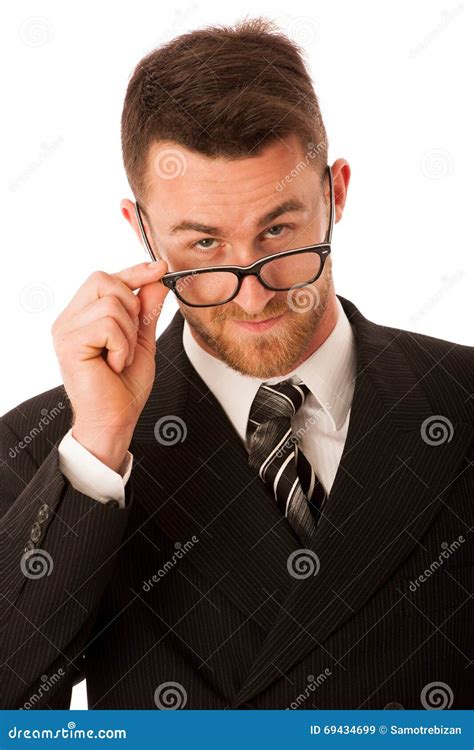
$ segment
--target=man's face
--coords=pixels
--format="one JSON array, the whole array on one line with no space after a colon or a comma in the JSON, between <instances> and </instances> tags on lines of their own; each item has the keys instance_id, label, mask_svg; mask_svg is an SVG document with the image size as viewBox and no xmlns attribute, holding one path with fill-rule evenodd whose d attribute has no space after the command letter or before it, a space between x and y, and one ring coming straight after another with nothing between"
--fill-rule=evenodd
<instances>
[{"instance_id":1,"label":"man's face","mask_svg":"<svg viewBox=\"0 0 474 750\"><path fill-rule=\"evenodd\" d=\"M319 175L311 163L315 156L305 154L297 136L288 136L285 141L278 140L265 148L259 156L235 159L205 157L173 143L159 142L150 149L148 198L146 207L151 223L147 233L155 253L166 260L169 272L224 264L247 265L267 255L324 241L329 221L329 182L326 178L323 192ZM218 306L202 308L191 307L177 301L198 343L215 356L242 373L265 379L289 372L311 353L332 292L331 264L329 260L319 279L310 286L287 292L275 292L264 288L255 276L245 277L237 296L229 302ZM291 200L299 206L265 219L266 215ZM263 326L255 323L277 317Z\"/></svg>"}]
</instances>

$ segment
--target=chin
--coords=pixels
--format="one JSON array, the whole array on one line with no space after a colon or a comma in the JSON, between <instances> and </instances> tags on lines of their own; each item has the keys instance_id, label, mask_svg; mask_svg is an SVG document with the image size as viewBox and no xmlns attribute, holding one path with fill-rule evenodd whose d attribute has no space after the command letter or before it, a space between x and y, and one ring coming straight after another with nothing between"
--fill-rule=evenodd
<instances>
[{"instance_id":1,"label":"chin","mask_svg":"<svg viewBox=\"0 0 474 750\"><path fill-rule=\"evenodd\" d=\"M300 352L290 352L287 346L281 342L279 348L277 340L270 341L268 335L266 339L263 335L258 341L251 341L249 336L245 336L245 346L236 346L235 338L229 346L220 346L219 357L229 366L242 374L263 379L271 378L290 371L298 360Z\"/></svg>"}]
</instances>

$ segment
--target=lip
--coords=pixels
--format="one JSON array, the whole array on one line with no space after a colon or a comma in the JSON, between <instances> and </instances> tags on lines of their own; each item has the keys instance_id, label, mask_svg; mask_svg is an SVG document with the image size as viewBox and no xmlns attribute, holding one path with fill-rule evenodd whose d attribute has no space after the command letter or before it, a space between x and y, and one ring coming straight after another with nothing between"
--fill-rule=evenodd
<instances>
[{"instance_id":1,"label":"lip","mask_svg":"<svg viewBox=\"0 0 474 750\"><path fill-rule=\"evenodd\" d=\"M272 328L284 317L285 313L280 315L266 320L262 322L235 321L233 322L245 330L256 332L262 332L268 330Z\"/></svg>"}]
</instances>

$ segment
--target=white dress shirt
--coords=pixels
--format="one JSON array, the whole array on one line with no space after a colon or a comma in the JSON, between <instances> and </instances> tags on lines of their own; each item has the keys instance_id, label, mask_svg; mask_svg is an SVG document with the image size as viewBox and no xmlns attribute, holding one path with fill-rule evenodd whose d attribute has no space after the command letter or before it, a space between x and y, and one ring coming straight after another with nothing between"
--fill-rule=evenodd
<instances>
[{"instance_id":1,"label":"white dress shirt","mask_svg":"<svg viewBox=\"0 0 474 750\"><path fill-rule=\"evenodd\" d=\"M285 379L305 383L310 392L292 421L293 433L299 435L299 446L309 461L327 493L329 493L337 471L346 438L356 374L356 345L352 327L337 296L336 298L338 314L336 325L321 346L294 370L285 375L267 379L261 379L241 374L207 352L196 342L186 321L183 326L183 345L190 362L218 401L244 444L246 446L246 432L251 405L262 382L273 384ZM129 451L118 473L110 469L74 439L70 429L59 445L60 469L76 489L101 502L116 499L123 508L125 503L125 486L132 470L133 456Z\"/></svg>"}]
</instances>

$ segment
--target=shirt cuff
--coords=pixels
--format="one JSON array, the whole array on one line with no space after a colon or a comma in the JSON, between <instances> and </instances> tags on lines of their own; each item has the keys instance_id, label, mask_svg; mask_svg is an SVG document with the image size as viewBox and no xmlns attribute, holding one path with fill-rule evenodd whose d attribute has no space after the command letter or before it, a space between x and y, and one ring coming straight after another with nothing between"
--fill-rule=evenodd
<instances>
[{"instance_id":1,"label":"shirt cuff","mask_svg":"<svg viewBox=\"0 0 474 750\"><path fill-rule=\"evenodd\" d=\"M133 455L128 451L117 473L97 458L72 436L72 428L65 434L58 447L60 470L75 489L100 502L105 503L112 499L117 500L120 506L125 508L125 486L130 476L133 462Z\"/></svg>"}]
</instances>

